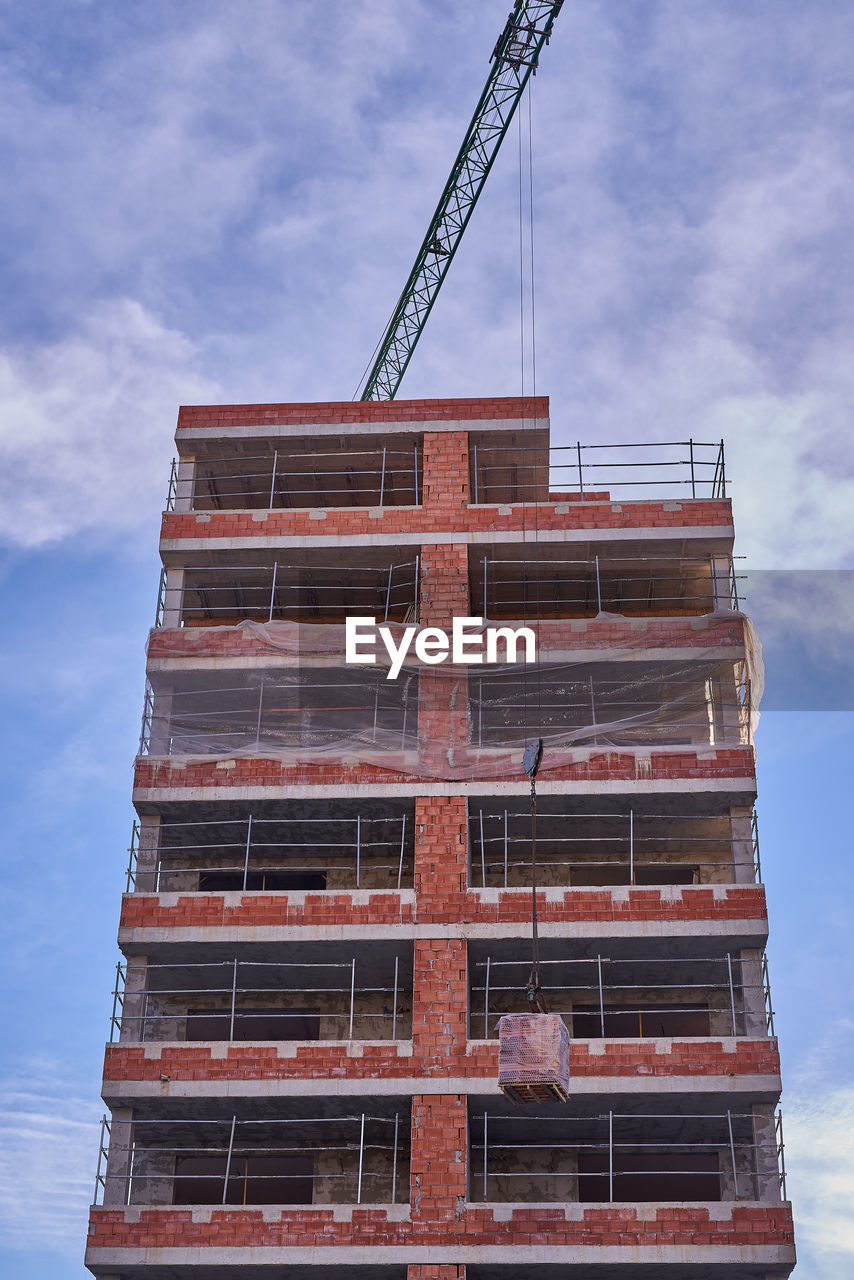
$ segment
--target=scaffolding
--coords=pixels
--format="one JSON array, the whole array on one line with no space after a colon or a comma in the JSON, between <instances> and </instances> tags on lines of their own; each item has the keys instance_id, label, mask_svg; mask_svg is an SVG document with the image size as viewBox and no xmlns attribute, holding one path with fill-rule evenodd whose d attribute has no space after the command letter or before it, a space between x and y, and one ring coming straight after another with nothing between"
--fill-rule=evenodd
<instances>
[{"instance_id":1,"label":"scaffolding","mask_svg":"<svg viewBox=\"0 0 854 1280\"><path fill-rule=\"evenodd\" d=\"M562 798L542 797L538 807L538 875L540 884L585 887L621 885L664 885L761 882L757 818L754 810L733 815L729 807L714 809L706 799L702 811L682 812L639 800L629 804L598 799L595 806ZM516 800L470 799L469 808L470 885L475 888L529 888L531 883L529 808Z\"/></svg>"},{"instance_id":2,"label":"scaffolding","mask_svg":"<svg viewBox=\"0 0 854 1280\"><path fill-rule=\"evenodd\" d=\"M711 1202L727 1200L778 1200L786 1198L781 1119L758 1107L747 1111L699 1112L608 1112L567 1115L565 1107L546 1116L521 1116L488 1110L470 1112L472 1199L477 1201L614 1203L619 1202Z\"/></svg>"},{"instance_id":3,"label":"scaffolding","mask_svg":"<svg viewBox=\"0 0 854 1280\"><path fill-rule=\"evenodd\" d=\"M237 957L210 961L146 963L142 966L118 964L109 1042L188 1041L384 1041L408 1038L411 1033L412 947L379 957L376 948L348 961L268 961Z\"/></svg>"},{"instance_id":4,"label":"scaffolding","mask_svg":"<svg viewBox=\"0 0 854 1280\"><path fill-rule=\"evenodd\" d=\"M233 1116L227 1119L170 1118L138 1119L124 1125L121 1139L117 1123L102 1122L100 1150L95 1182L95 1205L234 1205L346 1203L394 1204L402 1193L408 1197L409 1112L401 1107L387 1115L364 1113L292 1118Z\"/></svg>"},{"instance_id":5,"label":"scaffolding","mask_svg":"<svg viewBox=\"0 0 854 1280\"><path fill-rule=\"evenodd\" d=\"M774 1035L769 976L766 957L728 951L717 955L662 956L637 954L621 957L602 955L540 959L541 985L550 1013L562 1016L573 1039L701 1038ZM471 962L470 1004L473 1024L484 1040L498 1038L498 1019L506 1013L524 1013L527 1008L524 986L531 957L508 959L488 954Z\"/></svg>"},{"instance_id":6,"label":"scaffolding","mask_svg":"<svg viewBox=\"0 0 854 1280\"><path fill-rule=\"evenodd\" d=\"M162 820L143 828L137 820L133 823L125 892L279 892L320 891L351 888L398 889L412 887L414 832L410 804L401 812L376 814L358 808L349 816L321 815L315 809L297 814L294 806L274 814L267 808L225 809L214 819Z\"/></svg>"},{"instance_id":7,"label":"scaffolding","mask_svg":"<svg viewBox=\"0 0 854 1280\"><path fill-rule=\"evenodd\" d=\"M270 446L250 453L219 443L217 455L208 451L196 459L191 475L185 478L178 460L172 462L166 507L167 511L263 510L338 507L418 506L422 499L422 438L416 437L410 446L365 441L347 444L343 441L313 442L310 447L298 451Z\"/></svg>"}]
</instances>

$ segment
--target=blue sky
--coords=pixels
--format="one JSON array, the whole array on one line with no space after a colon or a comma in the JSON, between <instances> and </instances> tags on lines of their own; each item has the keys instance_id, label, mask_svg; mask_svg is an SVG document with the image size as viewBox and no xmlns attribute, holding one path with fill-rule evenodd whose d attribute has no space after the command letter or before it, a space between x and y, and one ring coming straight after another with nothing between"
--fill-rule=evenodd
<instances>
[{"instance_id":1,"label":"blue sky","mask_svg":"<svg viewBox=\"0 0 854 1280\"><path fill-rule=\"evenodd\" d=\"M476 98L508 6L496 0L153 1L143 6L80 0L0 1L0 528L2 751L5 1037L0 1104L0 1264L14 1277L78 1278L95 1152L98 1072L109 1007L117 907L131 819L129 790L141 705L144 637L155 606L157 529L179 403L349 398L401 287ZM846 1132L854 1118L848 976L854 966L850 929L851 597L848 574L825 578L829 596L804 595L816 570L852 570L852 453L852 140L854 9L832 1L567 0L533 89L538 390L550 395L557 440L727 439L739 547L757 581L769 661L769 701L759 730L763 862L772 910L772 980L784 1055L791 1191L799 1221L799 1280L841 1280L852 1272L854 1165ZM406 396L513 394L520 390L516 147L508 139L401 391ZM799 662L822 673L823 696L793 696ZM803 571L785 593L767 590L777 571Z\"/></svg>"}]
</instances>

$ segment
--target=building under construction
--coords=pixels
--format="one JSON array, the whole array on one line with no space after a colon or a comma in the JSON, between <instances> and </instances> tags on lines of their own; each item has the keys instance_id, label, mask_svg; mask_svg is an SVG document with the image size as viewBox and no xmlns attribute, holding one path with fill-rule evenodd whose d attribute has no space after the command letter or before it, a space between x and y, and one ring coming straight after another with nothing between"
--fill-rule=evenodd
<instances>
[{"instance_id":1,"label":"building under construction","mask_svg":"<svg viewBox=\"0 0 854 1280\"><path fill-rule=\"evenodd\" d=\"M119 930L122 949L102 1091L107 1105L86 1263L100 1280L542 1280L783 1280L795 1264L777 1113L781 1081L764 956L767 926L755 821L754 709L761 679L750 625L740 609L722 445L551 447L547 400L508 398L183 408L161 546L165 571L147 657L148 682L133 796L138 815ZM383 650L372 665L345 662L346 618L373 617L397 637L407 625L448 630L462 616L535 631L536 662L428 663L409 653L393 680ZM498 1020L527 1010L535 867L541 998L570 1032L568 1100L516 1105L499 1088ZM536 736L546 745L537 781L536 865L522 750Z\"/></svg>"}]
</instances>

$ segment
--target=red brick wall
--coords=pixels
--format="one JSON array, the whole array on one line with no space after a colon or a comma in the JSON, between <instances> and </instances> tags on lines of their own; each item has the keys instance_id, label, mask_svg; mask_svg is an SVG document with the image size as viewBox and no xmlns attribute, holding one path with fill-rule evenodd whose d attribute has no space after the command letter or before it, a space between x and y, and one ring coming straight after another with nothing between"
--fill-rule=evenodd
<instances>
[{"instance_id":1,"label":"red brick wall","mask_svg":"<svg viewBox=\"0 0 854 1280\"><path fill-rule=\"evenodd\" d=\"M431 1202L436 1214L428 1218L423 1194L420 1212L410 1221L391 1221L383 1208L353 1208L352 1221L336 1222L332 1209L296 1208L282 1210L277 1220L266 1220L260 1209L238 1208L214 1209L210 1222L194 1222L191 1209L136 1210L127 1215L140 1221L127 1220L125 1210L98 1208L91 1210L89 1244L94 1262L98 1248L195 1248L241 1246L249 1247L390 1246L405 1247L430 1246L524 1245L534 1243L570 1248L592 1245L678 1247L683 1246L790 1246L793 1241L792 1213L788 1204L732 1206L731 1216L711 1219L708 1209L698 1205L590 1207L575 1221L567 1221L562 1207L521 1206L513 1209L510 1221L496 1220L490 1206L473 1205L459 1214L457 1196L462 1183L452 1153L460 1135L454 1099L441 1099L448 1107L438 1112L418 1112L444 1150L433 1168L447 1178L447 1192ZM426 1149L419 1154L417 1169L421 1175L428 1169ZM419 1099L420 1109L434 1100Z\"/></svg>"},{"instance_id":2,"label":"red brick wall","mask_svg":"<svg viewBox=\"0 0 854 1280\"><path fill-rule=\"evenodd\" d=\"M287 893L247 893L227 903L221 893L180 893L174 905L166 905L157 895L140 893L123 897L121 929L160 928L256 927L265 925L282 927L407 924L455 924L462 919L473 924L506 923L530 924L530 891L501 890L496 901L482 901L476 890L457 894L451 884L446 892L417 898L415 908L392 893L373 895L367 904L353 904L350 894L306 894L304 903L292 900ZM728 886L720 897L711 887L683 886L672 899L663 890L634 887L623 891L625 898L616 897L607 889L566 889L558 901L547 900L545 890L538 894L538 914L542 923L555 923L659 921L663 922L740 920L764 926L767 915L764 890L761 886Z\"/></svg>"},{"instance_id":3,"label":"red brick wall","mask_svg":"<svg viewBox=\"0 0 854 1280\"><path fill-rule=\"evenodd\" d=\"M279 759L245 758L224 762L198 760L187 764L176 760L139 758L136 763L134 781L136 798L142 800L148 791L165 788L174 789L205 787L268 787L277 789L297 785L368 786L399 782L415 789L417 778L518 778L518 751L501 758L494 756L484 765L475 750L458 752L450 759L445 752L442 770L431 775L429 755L419 760L418 773L366 763L355 764L331 756L322 763L291 764ZM726 778L754 785L754 759L751 747L702 752L654 750L641 771L636 755L627 752L605 751L552 767L547 759L540 777L549 781L636 781Z\"/></svg>"},{"instance_id":4,"label":"red brick wall","mask_svg":"<svg viewBox=\"0 0 854 1280\"><path fill-rule=\"evenodd\" d=\"M218 428L234 426L275 425L299 426L305 424L352 424L382 422L421 422L441 420L477 421L536 417L544 420L550 414L548 397L509 397L491 398L472 397L468 398L380 401L311 402L295 403L198 406L180 406L177 431L189 428Z\"/></svg>"},{"instance_id":5,"label":"red brick wall","mask_svg":"<svg viewBox=\"0 0 854 1280\"><path fill-rule=\"evenodd\" d=\"M429 538L431 534L449 531L449 514L453 513L453 531L458 534L503 532L512 538L531 533L531 508L518 504L503 511L497 506L467 506L468 474L462 473L460 490L422 507L387 507L377 519L371 516L368 509L324 509L319 518L312 519L308 509L276 510L264 513L250 511L172 512L163 514L161 536L167 545L185 539L335 536L344 539L377 534ZM596 531L715 527L731 530L732 518L730 500L699 500L681 503L666 503L662 501L602 502L574 502L563 513L553 501L537 505L537 525L539 532L582 529Z\"/></svg>"},{"instance_id":6,"label":"red brick wall","mask_svg":"<svg viewBox=\"0 0 854 1280\"><path fill-rule=\"evenodd\" d=\"M464 1095L416 1095L412 1100L410 1175L411 1204L413 1223L425 1223L429 1231L438 1223L460 1221L465 1218L467 1195L467 1103Z\"/></svg>"},{"instance_id":7,"label":"red brick wall","mask_svg":"<svg viewBox=\"0 0 854 1280\"><path fill-rule=\"evenodd\" d=\"M209 1046L184 1043L165 1046L162 1050L126 1043L106 1046L104 1081L159 1081L164 1073L173 1081L332 1079L416 1079L438 1075L495 1080L498 1068L498 1042L466 1042L464 1022L465 1004L451 999L430 984L447 978L442 967L449 958L448 951L437 956L439 967L426 974L416 968L414 1037L411 1057L401 1053L395 1043L359 1043L356 1053L349 1053L346 1044L317 1042L301 1045L295 1054L279 1054L274 1043L240 1043L227 1045L226 1057L213 1057ZM612 1042L574 1040L570 1047L571 1078L696 1077L752 1075L779 1076L780 1062L775 1039L723 1041L675 1040L672 1044L660 1050L654 1041ZM426 1022L422 1014L430 1004L435 1011L436 1023Z\"/></svg>"}]
</instances>

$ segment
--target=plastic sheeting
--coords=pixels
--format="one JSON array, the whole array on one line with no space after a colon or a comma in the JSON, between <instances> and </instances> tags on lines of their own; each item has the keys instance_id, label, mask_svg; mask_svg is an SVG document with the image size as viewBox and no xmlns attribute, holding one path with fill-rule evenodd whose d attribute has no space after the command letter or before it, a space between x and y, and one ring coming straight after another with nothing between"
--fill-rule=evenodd
<instances>
[{"instance_id":1,"label":"plastic sheeting","mask_svg":"<svg viewBox=\"0 0 854 1280\"><path fill-rule=\"evenodd\" d=\"M743 614L726 612L701 619L709 641L700 651L680 650L678 659L649 656L656 645L656 631L615 615L599 614L598 622L623 623L618 643L601 650L584 648L586 637L561 624L560 637L578 647L540 650L537 663L484 666L423 665L409 656L397 680L386 680L389 659L383 644L377 644L375 665L344 665L344 628L339 626L250 621L214 632L221 641L226 632L249 641L242 652L257 659L270 654L269 668L232 665L223 653L220 669L154 670L143 732L143 750L153 757L220 759L252 756L292 761L365 765L406 776L460 780L514 778L519 775L518 748L535 735L546 741L545 773L603 752L632 752L642 758L652 751L691 752L750 745L763 684L761 647L751 622ZM744 647L716 643L715 626L744 621Z\"/></svg>"}]
</instances>

